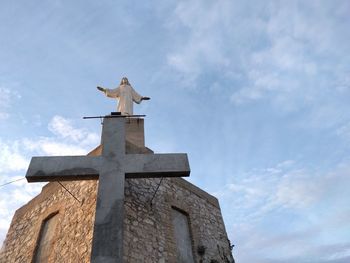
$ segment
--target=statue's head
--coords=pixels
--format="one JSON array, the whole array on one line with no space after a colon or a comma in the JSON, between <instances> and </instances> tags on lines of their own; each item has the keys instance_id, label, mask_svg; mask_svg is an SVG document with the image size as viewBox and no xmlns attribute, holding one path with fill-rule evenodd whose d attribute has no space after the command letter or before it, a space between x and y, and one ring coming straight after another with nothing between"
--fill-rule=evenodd
<instances>
[{"instance_id":1,"label":"statue's head","mask_svg":"<svg viewBox=\"0 0 350 263\"><path fill-rule=\"evenodd\" d=\"M130 84L127 78L125 77L123 77L121 81L120 85L130 85Z\"/></svg>"}]
</instances>

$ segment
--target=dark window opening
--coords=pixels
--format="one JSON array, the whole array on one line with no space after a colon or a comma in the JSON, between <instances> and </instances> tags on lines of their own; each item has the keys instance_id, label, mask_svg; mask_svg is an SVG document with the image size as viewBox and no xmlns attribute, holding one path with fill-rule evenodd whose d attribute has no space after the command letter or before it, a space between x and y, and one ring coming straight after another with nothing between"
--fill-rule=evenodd
<instances>
[{"instance_id":1,"label":"dark window opening","mask_svg":"<svg viewBox=\"0 0 350 263\"><path fill-rule=\"evenodd\" d=\"M192 244L191 234L190 229L189 219L187 214L173 207L172 210L172 221L174 230L174 234L176 242L177 250L177 262L180 263L194 263Z\"/></svg>"},{"instance_id":2,"label":"dark window opening","mask_svg":"<svg viewBox=\"0 0 350 263\"><path fill-rule=\"evenodd\" d=\"M41 228L34 255L33 259L33 263L37 263L48 262L53 243L55 236L55 231L57 224L58 218L57 214L59 213L57 212L56 212L47 217L43 222L41 226Z\"/></svg>"}]
</instances>

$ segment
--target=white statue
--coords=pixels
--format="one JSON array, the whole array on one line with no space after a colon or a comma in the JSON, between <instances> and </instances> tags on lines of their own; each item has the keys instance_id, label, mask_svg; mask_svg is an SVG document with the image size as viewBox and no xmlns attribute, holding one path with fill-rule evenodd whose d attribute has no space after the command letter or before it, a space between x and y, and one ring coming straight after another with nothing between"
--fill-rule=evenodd
<instances>
[{"instance_id":1,"label":"white statue","mask_svg":"<svg viewBox=\"0 0 350 263\"><path fill-rule=\"evenodd\" d=\"M151 99L148 97L144 97L140 95L133 89L128 80L126 77L123 77L120 84L117 88L113 89L109 89L103 88L98 86L97 89L105 93L105 95L111 98L115 98L119 99L118 108L117 106L117 111L124 115L133 115L133 102L135 102L139 104L143 100L147 100Z\"/></svg>"}]
</instances>

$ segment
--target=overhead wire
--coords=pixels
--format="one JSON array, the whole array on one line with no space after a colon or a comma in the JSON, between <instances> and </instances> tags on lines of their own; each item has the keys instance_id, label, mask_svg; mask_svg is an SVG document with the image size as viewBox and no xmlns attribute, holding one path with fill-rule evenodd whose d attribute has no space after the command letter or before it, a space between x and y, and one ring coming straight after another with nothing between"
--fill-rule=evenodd
<instances>
[{"instance_id":1,"label":"overhead wire","mask_svg":"<svg viewBox=\"0 0 350 263\"><path fill-rule=\"evenodd\" d=\"M18 181L24 180L26 178L25 177L11 181L5 183L1 185L0 186L1 187L14 183Z\"/></svg>"},{"instance_id":2,"label":"overhead wire","mask_svg":"<svg viewBox=\"0 0 350 263\"><path fill-rule=\"evenodd\" d=\"M74 194L67 189L60 181L56 181L73 197L73 198L81 204L81 202L78 198L74 196ZM21 178L11 181L5 183L0 185L0 187L2 187L16 182L26 179L24 176L23 178Z\"/></svg>"}]
</instances>

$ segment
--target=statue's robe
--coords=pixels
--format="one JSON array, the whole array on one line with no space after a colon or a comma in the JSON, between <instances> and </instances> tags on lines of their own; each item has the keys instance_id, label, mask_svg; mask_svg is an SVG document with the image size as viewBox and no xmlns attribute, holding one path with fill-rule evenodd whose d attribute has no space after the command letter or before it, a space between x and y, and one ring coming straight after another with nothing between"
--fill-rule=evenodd
<instances>
[{"instance_id":1,"label":"statue's robe","mask_svg":"<svg viewBox=\"0 0 350 263\"><path fill-rule=\"evenodd\" d=\"M105 89L105 95L111 98L115 98L119 99L118 108L117 106L117 111L122 113L124 115L133 115L133 102L140 103L142 99L142 96L140 95L129 85L124 84L114 89Z\"/></svg>"}]
</instances>

